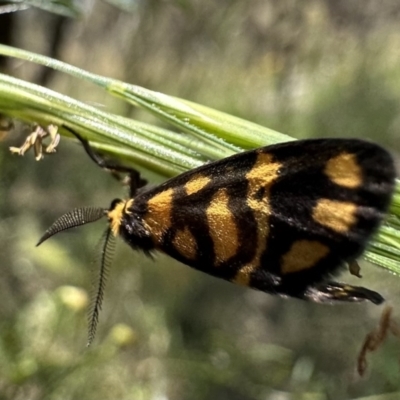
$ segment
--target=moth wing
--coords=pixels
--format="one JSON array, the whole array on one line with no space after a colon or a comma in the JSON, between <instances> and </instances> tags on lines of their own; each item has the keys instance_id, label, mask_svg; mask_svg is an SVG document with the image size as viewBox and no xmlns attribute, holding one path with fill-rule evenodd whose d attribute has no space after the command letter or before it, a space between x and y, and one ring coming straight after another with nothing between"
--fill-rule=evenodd
<instances>
[{"instance_id":1,"label":"moth wing","mask_svg":"<svg viewBox=\"0 0 400 400\"><path fill-rule=\"evenodd\" d=\"M274 159L282 164L279 177L271 187L269 195L269 232L265 250L261 258L260 269L272 272L280 277L280 286L291 292L320 281L334 273L342 266L359 256L380 224L389 205L394 189L395 171L392 158L385 150L378 146L365 141L344 139L320 139L302 141L291 144L280 145L266 151L272 152Z\"/></svg>"},{"instance_id":2,"label":"moth wing","mask_svg":"<svg viewBox=\"0 0 400 400\"><path fill-rule=\"evenodd\" d=\"M190 266L225 279L252 286L262 282L264 289L272 291L276 288L302 288L336 272L340 265L357 257L379 225L388 206L393 192L395 173L392 159L388 153L378 146L361 140L341 139L318 139L291 142L242 153L201 167L172 179L155 189L141 195L135 203L142 211L143 219L150 229L157 248Z\"/></svg>"}]
</instances>

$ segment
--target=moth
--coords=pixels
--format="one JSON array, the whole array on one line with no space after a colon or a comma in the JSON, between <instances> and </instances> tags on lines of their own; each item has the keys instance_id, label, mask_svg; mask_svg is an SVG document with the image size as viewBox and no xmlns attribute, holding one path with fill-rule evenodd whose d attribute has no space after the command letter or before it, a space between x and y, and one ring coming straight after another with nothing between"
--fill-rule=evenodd
<instances>
[{"instance_id":1,"label":"moth","mask_svg":"<svg viewBox=\"0 0 400 400\"><path fill-rule=\"evenodd\" d=\"M394 190L395 170L392 158L388 152L376 144L356 139L308 139L273 145L241 153L204 165L175 177L155 187L149 188L136 170L108 162L93 150L88 141L72 130L90 157L101 167L117 172L129 173L130 191L128 199L115 199L108 208L78 208L62 216L45 232L38 245L57 233L104 218L108 220L101 257L100 278L90 319L89 342L93 339L104 291L104 272L109 262L108 253L115 237L120 236L132 249L141 251L148 255L155 251L160 251L189 266L213 276L271 294L321 303L370 301L378 305L385 300L380 294L366 288L350 285L333 280L347 265L351 265L364 250L368 242L381 223L387 210Z\"/></svg>"}]
</instances>

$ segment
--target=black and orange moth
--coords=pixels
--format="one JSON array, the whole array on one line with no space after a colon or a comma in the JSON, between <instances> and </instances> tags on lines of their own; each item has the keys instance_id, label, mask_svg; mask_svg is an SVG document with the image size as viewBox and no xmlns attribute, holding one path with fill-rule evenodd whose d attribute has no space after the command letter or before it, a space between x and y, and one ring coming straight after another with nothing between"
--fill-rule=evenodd
<instances>
[{"instance_id":1,"label":"black and orange moth","mask_svg":"<svg viewBox=\"0 0 400 400\"><path fill-rule=\"evenodd\" d=\"M108 163L99 156L79 134L71 132L80 140L89 156L101 167L130 174L130 197L124 200L115 199L109 208L80 208L63 215L46 231L39 244L58 232L106 217L109 221L103 244L101 271L105 269L108 259L107 252L114 237L121 236L128 245L149 255L154 251L160 251L189 266L219 278L275 295L298 298L314 302L359 301L368 300L376 304L383 302L383 296L364 287L352 286L332 280L347 265L351 265L362 252L382 221L394 191L395 170L392 158L387 151L375 144L359 139L311 139L273 145L241 153L191 170L152 188L145 188L145 182L135 170ZM93 338L103 295L104 281L101 273L90 320L89 341Z\"/></svg>"}]
</instances>

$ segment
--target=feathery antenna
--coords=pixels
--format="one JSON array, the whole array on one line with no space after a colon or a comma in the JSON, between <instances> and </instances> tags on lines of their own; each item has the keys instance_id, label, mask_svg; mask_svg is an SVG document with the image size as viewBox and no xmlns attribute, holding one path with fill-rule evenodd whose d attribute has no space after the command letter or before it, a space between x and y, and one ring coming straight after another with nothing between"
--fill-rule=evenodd
<instances>
[{"instance_id":1,"label":"feathery antenna","mask_svg":"<svg viewBox=\"0 0 400 400\"><path fill-rule=\"evenodd\" d=\"M102 208L92 207L86 207L84 208L75 209L65 214L60 217L49 227L45 233L38 242L36 246L38 246L52 236L58 233L77 226L84 225L88 223L96 221L105 216L108 210Z\"/></svg>"},{"instance_id":2,"label":"feathery antenna","mask_svg":"<svg viewBox=\"0 0 400 400\"><path fill-rule=\"evenodd\" d=\"M93 341L95 336L103 301L106 282L108 277L108 274L115 248L115 238L110 227L106 229L99 243L101 250L99 260L96 260L96 265L100 264L100 269L98 275L93 283L91 304L88 316L88 337L87 346L89 347Z\"/></svg>"}]
</instances>

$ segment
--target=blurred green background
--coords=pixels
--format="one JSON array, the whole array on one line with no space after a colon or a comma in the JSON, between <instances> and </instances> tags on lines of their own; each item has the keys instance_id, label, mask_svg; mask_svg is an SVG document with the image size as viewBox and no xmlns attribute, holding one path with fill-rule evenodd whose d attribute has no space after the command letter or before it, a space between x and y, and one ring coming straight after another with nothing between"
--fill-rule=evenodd
<instances>
[{"instance_id":1,"label":"blurred green background","mask_svg":"<svg viewBox=\"0 0 400 400\"><path fill-rule=\"evenodd\" d=\"M107 207L112 199L125 195L120 185L93 164L78 146L63 140L56 155L36 164L31 153L20 159L8 153L8 146L19 146L29 131L18 126L1 141L0 154L0 400L73 399L196 400L313 400L348 399L389 400L400 399L400 339L390 337L378 351L368 356L369 368L363 379L355 373L357 355L366 334L377 325L382 308L369 304L327 306L277 298L205 276L159 254L153 262L121 243L110 274L96 341L86 350L86 315L92 279L91 270L96 244L103 230L102 222L56 237L37 249L34 244L56 217L75 207L90 205ZM82 18L71 19L33 8L0 16L0 41L66 61L87 70L210 106L296 137L356 137L372 139L389 148L395 157L400 148L400 3L396 0L246 0L147 0L125 1L118 5L100 1L82 2ZM0 71L41 84L107 110L153 123L154 119L87 83L17 60L0 60ZM399 318L400 280L373 266L362 263L363 285L383 294ZM360 285L358 279L347 273L340 279Z\"/></svg>"}]
</instances>

